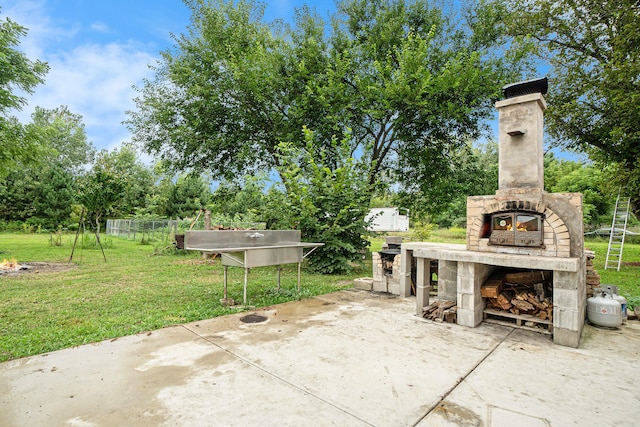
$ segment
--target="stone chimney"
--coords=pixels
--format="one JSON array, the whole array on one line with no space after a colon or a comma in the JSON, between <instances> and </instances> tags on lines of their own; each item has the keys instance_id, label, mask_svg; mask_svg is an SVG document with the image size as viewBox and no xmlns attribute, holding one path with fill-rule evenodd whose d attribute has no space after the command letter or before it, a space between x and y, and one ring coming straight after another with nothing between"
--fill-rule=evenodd
<instances>
[{"instance_id":1,"label":"stone chimney","mask_svg":"<svg viewBox=\"0 0 640 427\"><path fill-rule=\"evenodd\" d=\"M547 78L511 84L503 88L506 99L498 101L495 105L499 113L499 187L498 194L520 193L524 191L531 192L542 192L544 188L543 165L543 115L546 105L543 95L547 90Z\"/></svg>"}]
</instances>

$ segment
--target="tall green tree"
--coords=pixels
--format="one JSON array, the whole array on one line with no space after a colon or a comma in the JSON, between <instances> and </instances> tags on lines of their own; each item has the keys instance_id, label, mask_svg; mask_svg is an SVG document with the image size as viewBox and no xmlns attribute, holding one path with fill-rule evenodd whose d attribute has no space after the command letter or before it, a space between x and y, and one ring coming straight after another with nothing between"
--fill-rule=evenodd
<instances>
[{"instance_id":1,"label":"tall green tree","mask_svg":"<svg viewBox=\"0 0 640 427\"><path fill-rule=\"evenodd\" d=\"M84 178L80 188L79 201L86 209L87 218L90 218L96 235L99 240L102 219L108 215L113 207L122 197L123 192L126 187L126 181L121 177L107 170L96 168Z\"/></svg>"},{"instance_id":2,"label":"tall green tree","mask_svg":"<svg viewBox=\"0 0 640 427\"><path fill-rule=\"evenodd\" d=\"M168 197L166 211L170 217L177 217L181 218L192 217L200 210L206 208L210 198L210 191L207 182L199 176L194 174L181 176L172 187Z\"/></svg>"},{"instance_id":3,"label":"tall green tree","mask_svg":"<svg viewBox=\"0 0 640 427\"><path fill-rule=\"evenodd\" d=\"M38 184L34 187L32 192L33 196L30 203L33 208L33 215L26 221L33 224L41 226L45 229L52 230L70 225L73 208L74 204L77 203L76 195L78 190L77 185L77 177L73 176L61 164L52 164L37 174Z\"/></svg>"},{"instance_id":4,"label":"tall green tree","mask_svg":"<svg viewBox=\"0 0 640 427\"><path fill-rule=\"evenodd\" d=\"M79 175L83 172L85 167L93 162L95 154L95 149L92 143L88 141L82 116L71 112L67 106L61 106L54 109L47 109L37 106L31 116L32 121L26 126L38 129L42 137L42 143L47 149L43 164L56 164L73 175Z\"/></svg>"},{"instance_id":5,"label":"tall green tree","mask_svg":"<svg viewBox=\"0 0 640 427\"><path fill-rule=\"evenodd\" d=\"M261 211L265 204L265 195L263 191L267 182L265 177L248 175L239 180L221 182L211 196L210 204L212 212L218 214L232 217L236 216L250 218L255 218L255 214Z\"/></svg>"},{"instance_id":6,"label":"tall green tree","mask_svg":"<svg viewBox=\"0 0 640 427\"><path fill-rule=\"evenodd\" d=\"M430 182L449 162L451 151L481 133L481 123L493 113L492 102L500 96L500 86L518 76L521 68L512 62L514 55L496 55L490 50L494 40L490 34L476 34L474 29L485 30L482 26L474 25L466 29L451 20L432 3L398 0L347 0L340 2L329 26L309 7L298 10L293 29L279 23L263 23L264 5L249 1L214 1L192 0L186 2L193 12L188 34L177 37L175 49L163 53L162 60L155 69L156 78L145 82L136 101L138 111L130 112L128 123L136 140L150 153L170 163L178 170L191 169L212 172L215 178L252 174L259 170L269 171L281 165L276 148L285 141L301 149L308 149L303 130L305 126L313 132L313 155L325 155L328 167L337 166L342 160L331 141L350 135L350 154L366 159L369 190L374 192L382 176L390 177L399 182L418 179ZM429 173L419 175L405 173L411 169Z\"/></svg>"},{"instance_id":7,"label":"tall green tree","mask_svg":"<svg viewBox=\"0 0 640 427\"><path fill-rule=\"evenodd\" d=\"M587 152L592 158L607 166L613 165L617 170L617 183L627 185L636 215L640 214L640 186L636 185L640 180L640 130L637 125L640 112L640 6L636 0L493 0L495 28L517 41L527 39L535 41L539 57L550 66L550 89L547 98L549 106L546 116L549 133L556 138L557 144Z\"/></svg>"},{"instance_id":8,"label":"tall green tree","mask_svg":"<svg viewBox=\"0 0 640 427\"><path fill-rule=\"evenodd\" d=\"M459 226L466 226L466 198L470 195L485 195L494 194L498 186L498 144L492 140L483 144L473 144L469 142L464 146L450 153L451 160L446 164L440 165L436 168L428 164L422 166L434 169L423 173L432 173L431 182L438 183L430 189L424 189L424 183L418 180L408 183L399 190L395 198L397 204L410 209L412 216L415 220L428 221L442 227Z\"/></svg>"},{"instance_id":9,"label":"tall green tree","mask_svg":"<svg viewBox=\"0 0 640 427\"><path fill-rule=\"evenodd\" d=\"M27 103L24 94L32 94L36 86L44 82L44 77L48 71L48 65L38 60L32 62L19 48L20 38L28 34L26 29L8 18L4 18L0 23L0 177L5 176L18 165L33 162L38 157L40 136L34 129L26 129L15 117L11 116L11 110L19 110Z\"/></svg>"},{"instance_id":10,"label":"tall green tree","mask_svg":"<svg viewBox=\"0 0 640 427\"><path fill-rule=\"evenodd\" d=\"M38 183L36 178L23 169L19 169L9 172L0 182L0 220L9 221L23 222L34 216L35 210L33 203L36 189Z\"/></svg>"},{"instance_id":11,"label":"tall green tree","mask_svg":"<svg viewBox=\"0 0 640 427\"><path fill-rule=\"evenodd\" d=\"M583 194L583 221L588 228L595 229L602 225L605 220L610 221L610 213L613 207L614 198L618 189L612 188L608 174L602 171L596 166L591 163L586 163L569 160L558 159L551 153L546 153L544 161L544 168L545 190L551 192L575 192Z\"/></svg>"},{"instance_id":12,"label":"tall green tree","mask_svg":"<svg viewBox=\"0 0 640 427\"><path fill-rule=\"evenodd\" d=\"M275 146L289 128L283 121L286 102L280 101L290 93L285 84L286 76L280 76L279 53L286 45L271 33L269 26L260 22L265 7L252 2L212 2L193 0L185 2L192 12L192 23L187 34L176 38L177 48L162 53L162 60L155 69L155 79L145 81L140 97L136 99L138 110L130 114L129 124L134 133L134 141L139 143L149 152L177 171L195 170L212 172L214 176L231 179L238 175L251 174L261 169L267 170L274 165Z\"/></svg>"},{"instance_id":13,"label":"tall green tree","mask_svg":"<svg viewBox=\"0 0 640 427\"><path fill-rule=\"evenodd\" d=\"M151 166L151 171L154 178L154 182L153 191L146 194L146 198L145 209L136 209L136 215L160 217L165 217L172 216L167 213L168 203L174 184L174 180L175 176L163 162L157 162Z\"/></svg>"},{"instance_id":14,"label":"tall green tree","mask_svg":"<svg viewBox=\"0 0 640 427\"><path fill-rule=\"evenodd\" d=\"M126 143L120 147L111 151L106 150L102 150L96 155L95 167L108 171L116 176L121 177L126 183L121 196L117 202L113 207L112 214L121 217L130 216L140 212L145 213L148 203L151 203L150 199L155 192L155 177L152 169L144 164L139 160L137 151L132 144Z\"/></svg>"},{"instance_id":15,"label":"tall green tree","mask_svg":"<svg viewBox=\"0 0 640 427\"><path fill-rule=\"evenodd\" d=\"M0 219L26 222L47 229L55 229L69 225L72 208L76 202L77 180L84 172L84 167L93 160L94 146L87 140L82 117L69 111L67 107L63 106L54 109L45 109L37 106L32 116L32 121L23 127L27 132L39 135L39 158L37 164L23 164L20 168L10 171L5 179L12 184L0 187L0 198L8 207L0 211Z\"/></svg>"}]
</instances>

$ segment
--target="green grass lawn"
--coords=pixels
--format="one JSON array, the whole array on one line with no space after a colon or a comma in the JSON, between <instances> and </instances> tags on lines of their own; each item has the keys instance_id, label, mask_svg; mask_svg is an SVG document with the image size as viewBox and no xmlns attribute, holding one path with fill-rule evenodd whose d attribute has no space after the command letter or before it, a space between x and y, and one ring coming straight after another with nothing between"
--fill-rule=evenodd
<instances>
[{"instance_id":1,"label":"green grass lawn","mask_svg":"<svg viewBox=\"0 0 640 427\"><path fill-rule=\"evenodd\" d=\"M107 259L106 263L99 249L76 248L72 264L75 268L66 271L51 273L31 273L13 277L0 276L0 362L12 359L160 328L170 325L213 317L237 311L237 308L225 308L220 303L223 293L223 269L218 260L203 260L199 253L192 252L175 254L153 255L155 247L117 238L107 238L105 252ZM370 263L363 269L356 269L351 275L335 276L312 274L302 271L302 295L297 295L297 264L284 266L281 276L281 289L277 290L277 270L272 267L251 269L248 283L248 306L266 306L292 300L330 292L352 286L352 278L370 275ZM66 263L70 256L74 235L63 236L63 246L52 246L48 235L36 234L0 234L0 260L14 258L19 262L51 262ZM229 267L228 296L242 303L244 273L243 269Z\"/></svg>"},{"instance_id":2,"label":"green grass lawn","mask_svg":"<svg viewBox=\"0 0 640 427\"><path fill-rule=\"evenodd\" d=\"M32 273L12 277L0 276L0 362L12 359L161 328L166 326L209 318L235 312L239 308L225 308L220 303L223 293L223 269L218 260L205 260L197 253L172 252L156 255L154 246L117 238L106 238L105 243L106 263L99 249L76 248L71 268L65 271ZM286 265L282 272L282 288L277 290L277 270L272 267L252 269L249 276L248 306L262 307L352 287L354 277L371 277L370 256L349 275L331 276L302 272L302 294L297 294L297 265ZM48 234L0 234L0 260L14 258L19 262L68 263L74 235L62 236L62 246L53 245ZM597 253L595 264L604 284L618 285L631 306L640 305L640 266L624 265L620 272L604 269L607 241L590 240L584 245ZM229 297L242 302L244 271L238 268L229 268ZM434 230L428 240L464 243L464 231L455 230ZM623 261L640 263L640 244L625 244ZM378 252L384 241L383 236L372 239L371 249Z\"/></svg>"},{"instance_id":3,"label":"green grass lawn","mask_svg":"<svg viewBox=\"0 0 640 427\"><path fill-rule=\"evenodd\" d=\"M592 250L596 252L596 257L593 264L601 277L601 284L615 285L619 287L619 293L627 299L630 307L640 306L640 244L634 243L625 243L623 250L622 265L620 271L613 269L604 269L608 245L608 240L602 239L587 239L585 242L585 248Z\"/></svg>"}]
</instances>

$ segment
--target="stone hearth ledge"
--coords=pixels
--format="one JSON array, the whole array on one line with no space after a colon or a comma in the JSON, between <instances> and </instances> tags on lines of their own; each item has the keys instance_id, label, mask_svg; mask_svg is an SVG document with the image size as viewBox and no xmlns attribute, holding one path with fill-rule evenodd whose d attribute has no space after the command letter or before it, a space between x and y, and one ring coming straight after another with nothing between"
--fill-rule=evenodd
<instances>
[{"instance_id":1,"label":"stone hearth ledge","mask_svg":"<svg viewBox=\"0 0 640 427\"><path fill-rule=\"evenodd\" d=\"M513 267L527 269L534 269L573 272L577 272L580 268L581 258L562 258L538 256L515 254L470 251L466 249L466 245L460 244L451 244L423 243L420 246L412 248L414 257L448 261L469 262L504 267Z\"/></svg>"}]
</instances>

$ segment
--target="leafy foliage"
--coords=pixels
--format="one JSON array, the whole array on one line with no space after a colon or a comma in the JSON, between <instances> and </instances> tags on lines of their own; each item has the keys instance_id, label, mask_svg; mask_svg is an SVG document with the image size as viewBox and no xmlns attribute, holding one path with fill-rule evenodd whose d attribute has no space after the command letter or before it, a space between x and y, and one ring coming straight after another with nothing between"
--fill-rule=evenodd
<instances>
[{"instance_id":1,"label":"leafy foliage","mask_svg":"<svg viewBox=\"0 0 640 427\"><path fill-rule=\"evenodd\" d=\"M192 217L198 211L205 208L210 198L210 192L206 184L201 177L191 174L179 178L175 185L171 188L167 204L166 212L171 217Z\"/></svg>"},{"instance_id":2,"label":"leafy foliage","mask_svg":"<svg viewBox=\"0 0 640 427\"><path fill-rule=\"evenodd\" d=\"M213 213L230 216L245 216L247 220L251 219L261 211L265 203L265 195L263 190L266 185L266 178L259 176L246 176L240 181L224 181L220 183L212 195L210 205Z\"/></svg>"},{"instance_id":3,"label":"leafy foliage","mask_svg":"<svg viewBox=\"0 0 640 427\"><path fill-rule=\"evenodd\" d=\"M55 109L49 110L38 107L32 115L32 122L20 128L23 133L38 135L37 161L33 158L31 164L25 164L9 172L4 183L0 185L0 198L4 207L0 209L0 219L26 221L32 225L51 230L69 226L72 206L76 201L77 181L80 174L84 172L83 167L93 159L94 148L86 139L82 117L69 111L67 107L62 106Z\"/></svg>"},{"instance_id":4,"label":"leafy foliage","mask_svg":"<svg viewBox=\"0 0 640 427\"><path fill-rule=\"evenodd\" d=\"M515 55L496 55L491 49L493 37L474 33L475 29L486 31L481 25L466 31L437 8L425 2L348 0L341 2L329 26L309 8L298 9L294 28L277 23L267 24L262 21L264 4L242 1L187 1L193 15L188 34L177 37L175 50L164 52L154 79L145 81L136 100L137 111L130 112L128 122L136 142L180 171L191 170L211 172L216 179L281 169L277 148L282 141L326 158L322 162L334 167L341 162L331 140L349 137L349 156L361 156L367 166L365 173L371 193L394 182L427 181L434 187L440 183L431 171L449 167L452 153L482 131L481 121L491 116L501 85L519 75L521 67L513 61ZM313 131L312 148L305 139L304 127Z\"/></svg>"},{"instance_id":5,"label":"leafy foliage","mask_svg":"<svg viewBox=\"0 0 640 427\"><path fill-rule=\"evenodd\" d=\"M45 229L50 230L54 230L60 227L68 225L71 217L72 209L73 205L76 201L76 183L74 177L69 174L61 165L54 165L43 170L38 176L40 180L33 192L33 197L31 201L34 211L32 216L30 222L40 226Z\"/></svg>"},{"instance_id":6,"label":"leafy foliage","mask_svg":"<svg viewBox=\"0 0 640 427\"><path fill-rule=\"evenodd\" d=\"M583 221L588 228L597 228L605 222L610 222L612 209L616 194L607 181L606 174L592 164L584 164L579 162L557 159L553 154L549 153L545 156L545 189L550 192L574 192L583 194Z\"/></svg>"},{"instance_id":7,"label":"leafy foliage","mask_svg":"<svg viewBox=\"0 0 640 427\"><path fill-rule=\"evenodd\" d=\"M0 180L0 219L11 221L24 221L33 216L34 212L31 201L33 200L33 192L37 182L34 177L28 174L23 170L16 170L7 175L4 180Z\"/></svg>"},{"instance_id":8,"label":"leafy foliage","mask_svg":"<svg viewBox=\"0 0 640 427\"><path fill-rule=\"evenodd\" d=\"M365 237L367 233L364 218L368 210L369 191L365 173L366 166L349 155L350 148L348 138L338 142L334 137L332 150L340 155L336 159L343 159L337 164L333 163L330 158L322 153L318 157L314 152L312 132L305 130L308 145L306 149L300 150L288 144L280 144L281 174L285 178L287 205L287 219L293 227L300 230L304 241L321 242L326 244L322 247L318 248L315 255L309 258L309 268L316 272L328 274L347 272L350 268L350 262L359 259L363 250L369 245Z\"/></svg>"},{"instance_id":9,"label":"leafy foliage","mask_svg":"<svg viewBox=\"0 0 640 427\"><path fill-rule=\"evenodd\" d=\"M232 178L237 175L251 174L259 170L268 170L274 163L275 146L280 139L289 140L291 127L281 113L286 107L288 77L281 74L283 66L280 60L282 41L272 35L267 25L260 22L265 7L252 1L226 2L187 1L187 5L192 9L192 23L188 34L176 38L177 48L163 53L163 61L156 69L156 79L145 81L141 98L137 99L138 112L131 114L130 125L135 131L134 141L142 143L145 149L179 171L195 169L211 171L218 177Z\"/></svg>"},{"instance_id":10,"label":"leafy foliage","mask_svg":"<svg viewBox=\"0 0 640 427\"><path fill-rule=\"evenodd\" d=\"M496 193L498 183L498 145L494 142L474 145L468 144L451 152L449 162L434 161L417 166L425 170L412 172L407 171L411 176L415 176L416 180L404 186L398 193L397 198L398 204L409 207L415 220L431 221L441 227L460 226L466 226L466 198L470 195L483 195ZM422 173L431 175L431 181L426 181L417 179Z\"/></svg>"},{"instance_id":11,"label":"leafy foliage","mask_svg":"<svg viewBox=\"0 0 640 427\"><path fill-rule=\"evenodd\" d=\"M14 117L0 115L0 157L0 177L5 177L11 172L18 169L23 166L36 165L42 157L43 151L43 147L41 143L43 139L39 129L32 127L25 127Z\"/></svg>"},{"instance_id":12,"label":"leafy foliage","mask_svg":"<svg viewBox=\"0 0 640 427\"><path fill-rule=\"evenodd\" d=\"M92 218L95 229L95 234L99 236L101 224L100 220L108 214L113 205L121 199L122 193L126 187L126 181L122 178L108 171L99 169L86 176L82 183L80 191L79 200L87 210L87 217Z\"/></svg>"},{"instance_id":13,"label":"leafy foliage","mask_svg":"<svg viewBox=\"0 0 640 427\"><path fill-rule=\"evenodd\" d=\"M14 93L16 88L29 93L33 93L34 87L43 82L43 77L48 70L47 64L38 60L33 62L17 49L21 37L26 35L27 29L6 17L5 20L0 22L0 112L5 113L10 109L20 109L26 102L25 96Z\"/></svg>"},{"instance_id":14,"label":"leafy foliage","mask_svg":"<svg viewBox=\"0 0 640 427\"><path fill-rule=\"evenodd\" d=\"M117 202L113 207L112 213L117 216L124 217L132 214L136 212L140 213L145 211L147 204L147 198L152 197L155 192L155 178L152 171L149 167L145 166L138 158L137 152L131 144L123 144L119 149L115 149L110 152L103 150L98 153L93 169L107 170L126 181L126 185L121 196Z\"/></svg>"},{"instance_id":15,"label":"leafy foliage","mask_svg":"<svg viewBox=\"0 0 640 427\"><path fill-rule=\"evenodd\" d=\"M38 155L38 147L39 135L23 128L16 118L7 115L11 109L21 109L26 102L26 98L22 95L32 93L36 86L44 81L44 76L48 70L47 64L38 60L34 62L28 59L25 54L18 49L20 38L28 33L25 28L5 17L5 21L0 21L0 142L0 177L4 176L18 164L34 162Z\"/></svg>"},{"instance_id":16,"label":"leafy foliage","mask_svg":"<svg viewBox=\"0 0 640 427\"><path fill-rule=\"evenodd\" d=\"M83 117L70 111L66 105L53 109L47 109L37 106L31 116L32 122L27 127L41 133L42 144L46 149L40 167L45 167L49 164L55 164L74 176L80 175L85 167L94 160L95 148L87 139Z\"/></svg>"}]
</instances>

